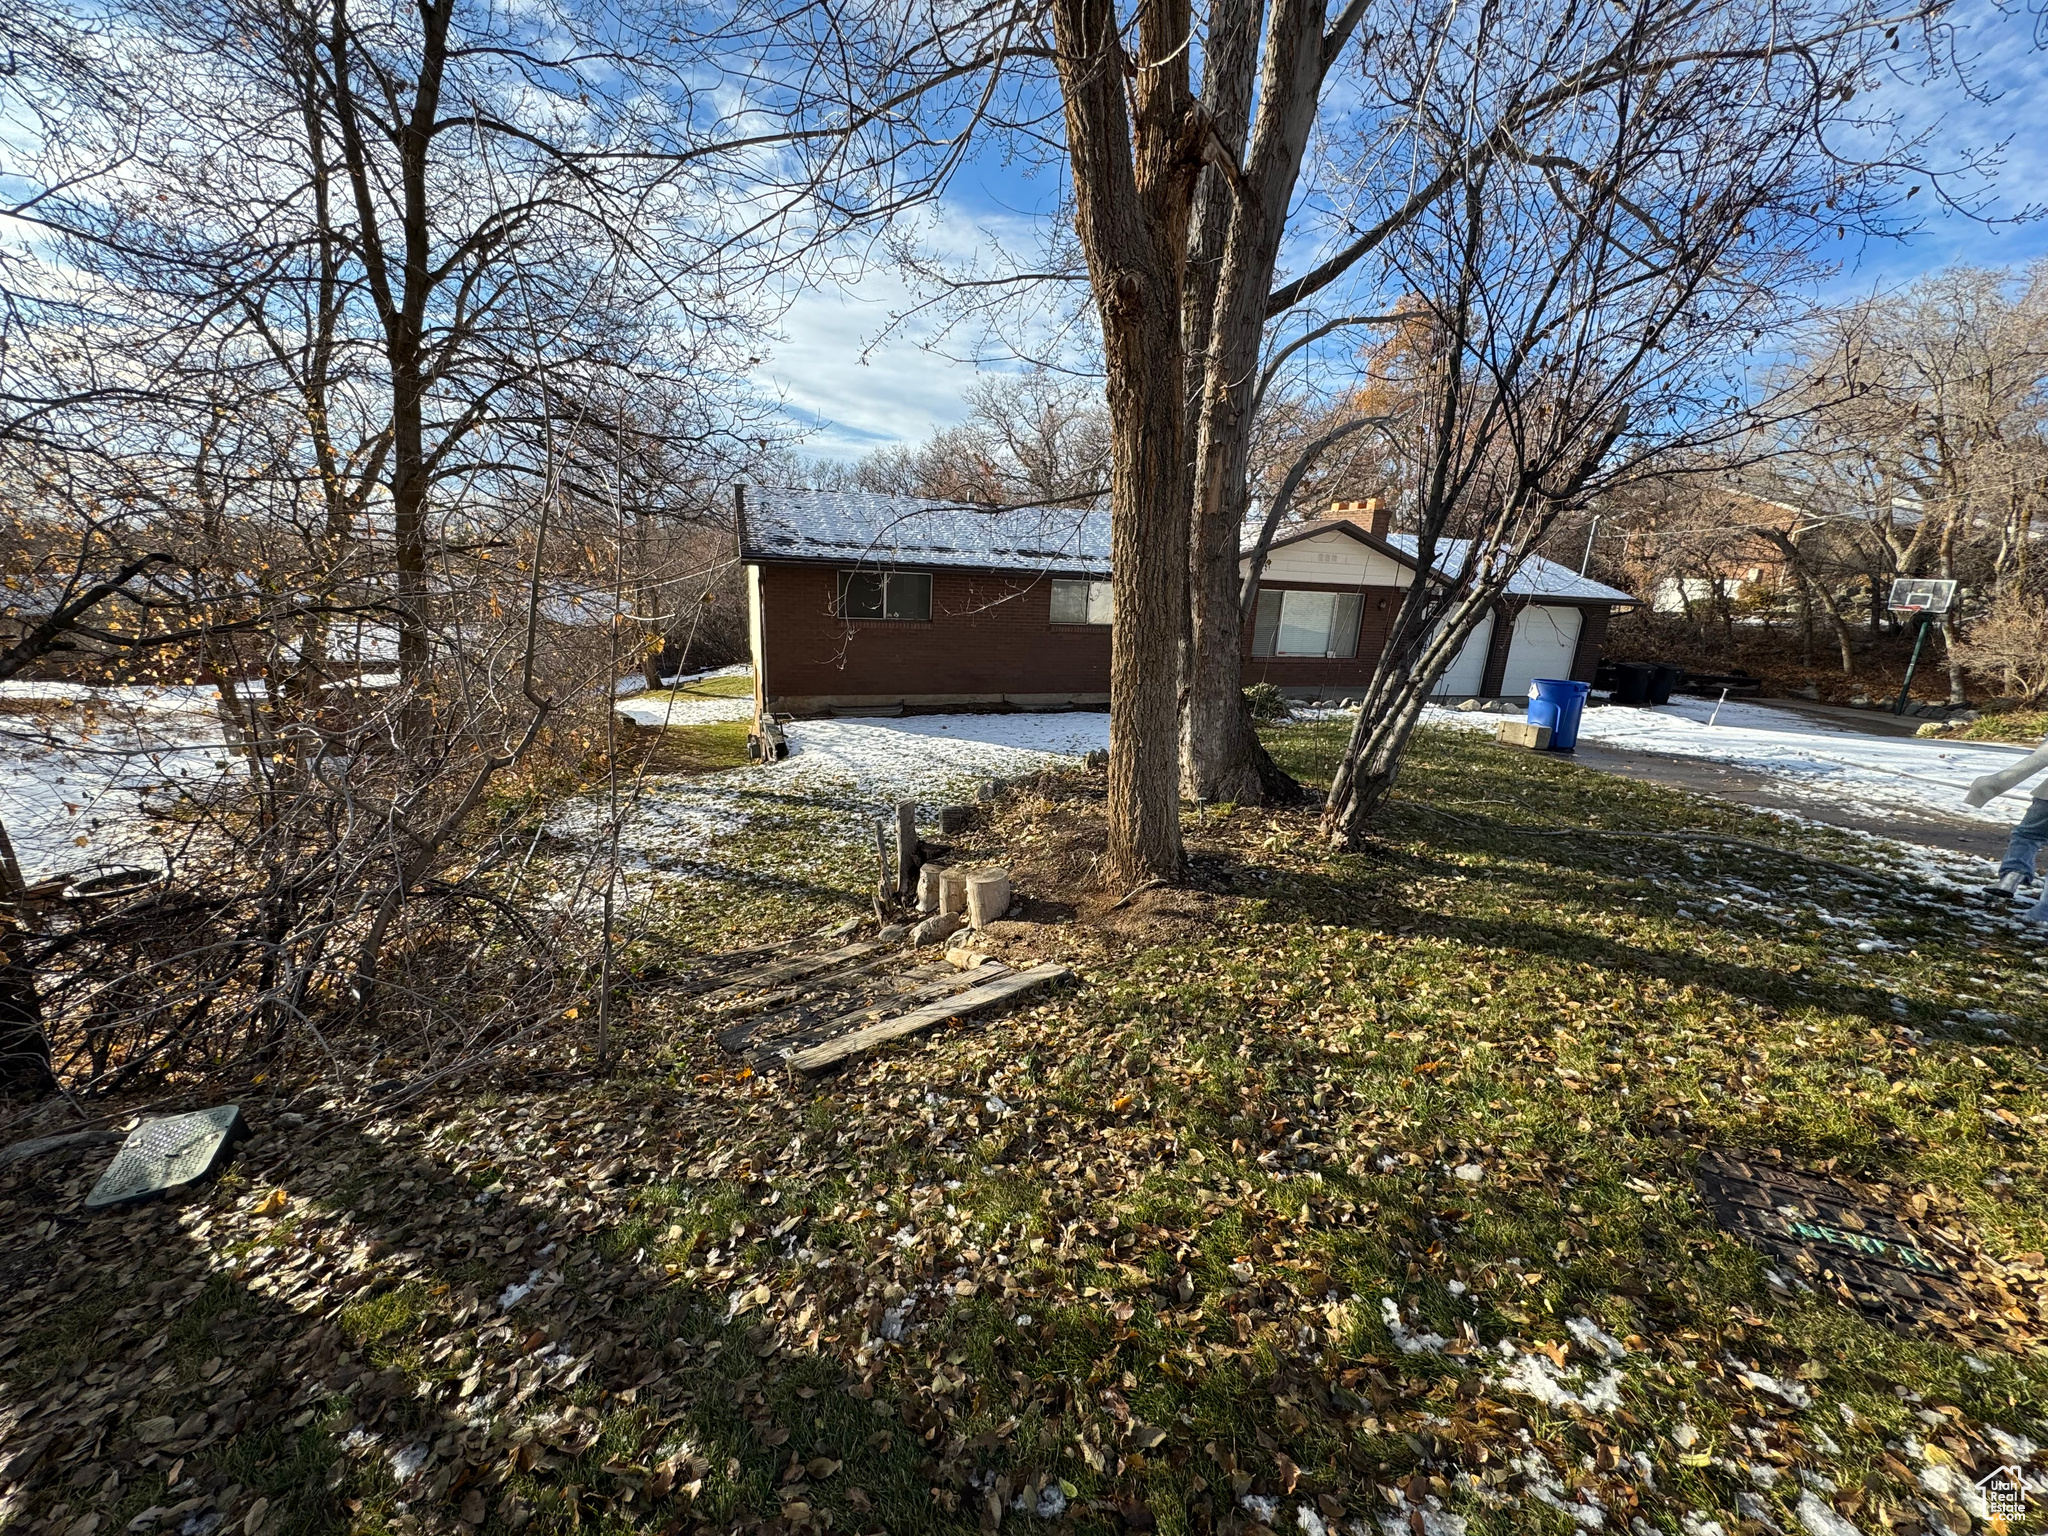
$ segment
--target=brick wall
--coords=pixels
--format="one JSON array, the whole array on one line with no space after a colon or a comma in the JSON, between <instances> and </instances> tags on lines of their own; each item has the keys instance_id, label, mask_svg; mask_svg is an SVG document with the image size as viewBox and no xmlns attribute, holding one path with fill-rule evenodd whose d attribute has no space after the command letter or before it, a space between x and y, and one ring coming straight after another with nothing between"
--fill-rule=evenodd
<instances>
[{"instance_id":1,"label":"brick wall","mask_svg":"<svg viewBox=\"0 0 2048 1536\"><path fill-rule=\"evenodd\" d=\"M1053 625L1050 620L1050 581L1042 577L933 569L931 621L842 620L834 615L838 572L829 566L763 564L759 569L766 663L758 686L775 707L800 710L843 704L1053 702L1073 695L1076 702L1102 702L1108 693L1110 634L1108 626Z\"/></svg>"},{"instance_id":2,"label":"brick wall","mask_svg":"<svg viewBox=\"0 0 2048 1536\"><path fill-rule=\"evenodd\" d=\"M1052 625L1047 578L934 569L931 621L845 621L833 616L837 570L826 566L764 564L758 568L767 663L756 685L775 708L798 711L865 704L939 706L949 703L1100 703L1107 699L1110 640L1108 626ZM1241 637L1243 682L1341 692L1366 687L1403 595L1396 587L1317 587L1304 583L1266 583L1277 589L1358 591L1363 597L1358 649L1355 658L1253 657L1253 620L1247 620ZM1587 606L1570 675L1591 682L1610 619L1605 607ZM1518 601L1498 608L1481 691L1497 693L1504 672Z\"/></svg>"}]
</instances>

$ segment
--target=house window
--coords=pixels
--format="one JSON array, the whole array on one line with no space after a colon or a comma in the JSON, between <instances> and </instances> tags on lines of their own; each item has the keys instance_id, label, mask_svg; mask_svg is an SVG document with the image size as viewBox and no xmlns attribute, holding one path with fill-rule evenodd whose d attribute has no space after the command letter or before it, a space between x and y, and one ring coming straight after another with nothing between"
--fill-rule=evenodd
<instances>
[{"instance_id":1,"label":"house window","mask_svg":"<svg viewBox=\"0 0 2048 1536\"><path fill-rule=\"evenodd\" d=\"M1348 659L1356 655L1363 595L1355 592L1332 592L1265 589L1259 592L1255 619L1253 652L1254 656L1297 656Z\"/></svg>"},{"instance_id":2,"label":"house window","mask_svg":"<svg viewBox=\"0 0 2048 1536\"><path fill-rule=\"evenodd\" d=\"M929 621L931 616L931 576L927 573L861 570L839 572L837 580L838 616L844 619Z\"/></svg>"},{"instance_id":3,"label":"house window","mask_svg":"<svg viewBox=\"0 0 2048 1536\"><path fill-rule=\"evenodd\" d=\"M1056 580L1051 581L1051 622L1055 624L1090 625L1110 625L1113 618L1112 585L1108 581Z\"/></svg>"}]
</instances>

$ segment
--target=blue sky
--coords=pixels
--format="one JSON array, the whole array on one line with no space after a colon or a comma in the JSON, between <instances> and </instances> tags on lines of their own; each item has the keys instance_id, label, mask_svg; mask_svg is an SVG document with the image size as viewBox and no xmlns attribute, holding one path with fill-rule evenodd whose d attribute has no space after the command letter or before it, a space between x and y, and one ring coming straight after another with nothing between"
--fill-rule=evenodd
<instances>
[{"instance_id":1,"label":"blue sky","mask_svg":"<svg viewBox=\"0 0 2048 1536\"><path fill-rule=\"evenodd\" d=\"M2032 202L2048 203L2048 53L2035 45L2035 19L2023 5L2001 10L1995 0L1968 0L1955 11L1958 52L1970 59L1977 100L1948 80L1931 85L1890 82L1877 98L1932 134L1931 157L1950 160L2006 142L2002 165L1986 202L1988 222L1933 208L1910 237L1844 249L1840 268L1818 297L1847 300L1901 285L1917 275L1957 263L2016 266L2048 253L2048 221L2009 222ZM781 394L793 419L812 432L801 451L810 458L853 458L877 446L923 439L933 428L957 422L974 366L945 355L966 349L964 337L933 344L930 327L916 327L878 342L894 315L916 300L900 273L880 263L853 279L798 294L762 371L763 382ZM932 217L932 244L958 255L1005 245L1023 257L1035 242L1033 223L1050 189L1024 179L990 155L968 165Z\"/></svg>"}]
</instances>

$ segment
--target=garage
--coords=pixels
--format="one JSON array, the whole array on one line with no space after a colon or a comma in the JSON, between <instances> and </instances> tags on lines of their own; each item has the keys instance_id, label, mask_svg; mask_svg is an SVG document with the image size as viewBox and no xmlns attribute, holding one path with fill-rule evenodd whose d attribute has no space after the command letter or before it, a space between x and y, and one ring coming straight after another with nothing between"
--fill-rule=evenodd
<instances>
[{"instance_id":1,"label":"garage","mask_svg":"<svg viewBox=\"0 0 2048 1536\"><path fill-rule=\"evenodd\" d=\"M1481 694L1485 669L1494 630L1494 616L1489 612L1482 618L1436 686L1433 696L1441 698L1465 698Z\"/></svg>"},{"instance_id":2,"label":"garage","mask_svg":"<svg viewBox=\"0 0 2048 1536\"><path fill-rule=\"evenodd\" d=\"M1531 604L1517 615L1499 693L1500 697L1524 697L1535 678L1570 679L1584 617L1578 607Z\"/></svg>"}]
</instances>

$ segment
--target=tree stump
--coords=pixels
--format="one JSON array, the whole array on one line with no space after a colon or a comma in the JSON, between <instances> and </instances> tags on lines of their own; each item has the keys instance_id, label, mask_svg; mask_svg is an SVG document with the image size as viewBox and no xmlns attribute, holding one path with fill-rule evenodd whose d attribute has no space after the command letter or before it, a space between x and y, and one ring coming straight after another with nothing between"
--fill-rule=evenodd
<instances>
[{"instance_id":1,"label":"tree stump","mask_svg":"<svg viewBox=\"0 0 2048 1536\"><path fill-rule=\"evenodd\" d=\"M955 868L949 868L941 871L940 901L938 910L942 914L964 913L967 905L967 879L965 871Z\"/></svg>"},{"instance_id":2,"label":"tree stump","mask_svg":"<svg viewBox=\"0 0 2048 1536\"><path fill-rule=\"evenodd\" d=\"M977 872L966 878L966 907L969 923L977 930L1003 918L1009 908L1012 897L1010 881L1006 870L997 869Z\"/></svg>"}]
</instances>

